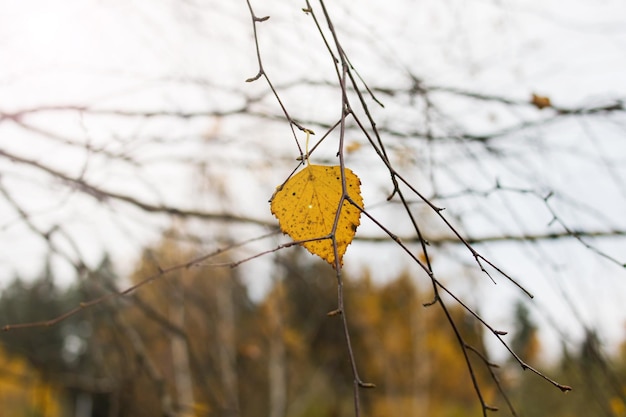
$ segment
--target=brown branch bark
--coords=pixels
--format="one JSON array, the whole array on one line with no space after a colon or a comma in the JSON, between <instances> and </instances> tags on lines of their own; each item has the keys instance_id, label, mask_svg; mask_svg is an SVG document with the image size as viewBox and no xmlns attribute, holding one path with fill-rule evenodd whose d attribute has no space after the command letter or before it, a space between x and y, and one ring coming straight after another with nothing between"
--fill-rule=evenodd
<instances>
[{"instance_id":1,"label":"brown branch bark","mask_svg":"<svg viewBox=\"0 0 626 417\"><path fill-rule=\"evenodd\" d=\"M119 193L95 186L82 178L76 178L34 160L19 156L0 149L0 156L4 157L13 162L30 166L68 184L78 191L91 196L97 200L102 201L112 200L122 202L150 213L155 213L166 214L179 217L196 218L205 220L218 221L233 223L243 223L254 224L266 227L274 227L274 224L269 222L244 216L239 216L229 213L213 213L204 211L189 209L184 209L177 207L164 204L154 204L146 202L125 194Z\"/></svg>"}]
</instances>

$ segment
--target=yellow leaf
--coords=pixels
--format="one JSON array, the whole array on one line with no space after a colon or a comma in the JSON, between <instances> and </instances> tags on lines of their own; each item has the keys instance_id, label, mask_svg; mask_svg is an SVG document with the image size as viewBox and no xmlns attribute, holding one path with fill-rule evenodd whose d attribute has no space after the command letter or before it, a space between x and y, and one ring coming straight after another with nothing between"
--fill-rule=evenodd
<instances>
[{"instance_id":1,"label":"yellow leaf","mask_svg":"<svg viewBox=\"0 0 626 417\"><path fill-rule=\"evenodd\" d=\"M552 106L551 101L549 97L545 96L538 95L533 93L532 95L531 104L532 104L539 109L547 108Z\"/></svg>"},{"instance_id":2,"label":"yellow leaf","mask_svg":"<svg viewBox=\"0 0 626 417\"><path fill-rule=\"evenodd\" d=\"M357 151L361 148L362 144L356 141L352 141L345 146L345 151L348 153L352 153Z\"/></svg>"},{"instance_id":3,"label":"yellow leaf","mask_svg":"<svg viewBox=\"0 0 626 417\"><path fill-rule=\"evenodd\" d=\"M339 204L343 195L341 173L341 168L337 166L308 165L291 178L280 188L276 191L271 200L271 211L278 220L282 231L297 241L310 239L325 238L301 243L311 253L319 256L335 268L335 258L332 239L330 237L338 210L340 210L335 236L339 262L342 266L342 258L348 245L352 242L357 228L360 223L360 210L344 198L340 209ZM348 168L344 169L347 195L358 205L362 208L363 202L360 192L360 179Z\"/></svg>"}]
</instances>

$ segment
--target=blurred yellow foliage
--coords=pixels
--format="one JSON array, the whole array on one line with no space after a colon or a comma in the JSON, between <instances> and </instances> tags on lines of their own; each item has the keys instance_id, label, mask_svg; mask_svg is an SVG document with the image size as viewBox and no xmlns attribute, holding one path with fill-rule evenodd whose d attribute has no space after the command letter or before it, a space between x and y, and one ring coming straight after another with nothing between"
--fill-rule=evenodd
<instances>
[{"instance_id":1,"label":"blurred yellow foliage","mask_svg":"<svg viewBox=\"0 0 626 417\"><path fill-rule=\"evenodd\" d=\"M0 417L29 417L35 415L41 417L57 417L62 415L59 391L53 386L45 382L43 378L24 359L8 356L0 346Z\"/></svg>"},{"instance_id":2,"label":"blurred yellow foliage","mask_svg":"<svg viewBox=\"0 0 626 417\"><path fill-rule=\"evenodd\" d=\"M625 404L623 399L617 397L613 397L610 401L610 406L612 414L616 417L626 417L626 404Z\"/></svg>"}]
</instances>

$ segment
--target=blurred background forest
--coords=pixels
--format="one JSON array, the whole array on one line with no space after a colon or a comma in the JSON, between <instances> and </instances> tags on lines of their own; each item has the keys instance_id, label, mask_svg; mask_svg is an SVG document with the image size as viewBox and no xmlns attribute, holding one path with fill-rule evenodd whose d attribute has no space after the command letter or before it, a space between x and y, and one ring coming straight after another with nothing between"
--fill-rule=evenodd
<instances>
[{"instance_id":1,"label":"blurred background forest","mask_svg":"<svg viewBox=\"0 0 626 417\"><path fill-rule=\"evenodd\" d=\"M210 415L329 416L352 414L351 386L337 382L351 379L340 327L325 314L336 307L334 274L323 261L312 261L302 250L276 260L283 279L275 281L262 300L251 301L235 269L207 271L199 267L171 274L127 298L101 304L49 328L11 333L3 342L0 401L11 416L138 416ZM347 304L362 375L378 384L362 398L368 416L482 416L460 349L443 316L433 307L423 308L428 297L406 273L382 284L377 284L367 275L347 278ZM616 355L606 356L596 334L591 331L578 346L563 346L556 361L541 360L545 352L527 308L521 303L516 305L511 343L516 352L552 376L575 386L575 391L565 394L543 382L526 375L513 360L501 363L497 370L501 385L526 416L623 416L626 412L623 397L626 374L626 340ZM112 284L119 280L106 256L85 283L64 288L56 287L51 269L45 267L35 280L14 279L0 298L0 317L10 322L34 322L63 314L79 302L109 292ZM147 251L131 276L135 283L155 273L151 257L183 262L189 256L169 240ZM465 311L457 307L450 312L457 318L469 343L481 348L486 334ZM505 408L493 387L484 391L492 405ZM485 370L476 375L486 385L490 379Z\"/></svg>"},{"instance_id":2,"label":"blurred background forest","mask_svg":"<svg viewBox=\"0 0 626 417\"><path fill-rule=\"evenodd\" d=\"M150 2L130 0L0 1L0 327L0 417L253 416L285 417L342 416L595 416L626 417L626 53L626 4L621 0L538 1L395 0L386 4L343 1L271 1L161 0ZM312 164L349 166L360 178L364 205L359 228L339 271L316 259L281 233L267 203L275 191L302 163L307 151Z\"/></svg>"}]
</instances>

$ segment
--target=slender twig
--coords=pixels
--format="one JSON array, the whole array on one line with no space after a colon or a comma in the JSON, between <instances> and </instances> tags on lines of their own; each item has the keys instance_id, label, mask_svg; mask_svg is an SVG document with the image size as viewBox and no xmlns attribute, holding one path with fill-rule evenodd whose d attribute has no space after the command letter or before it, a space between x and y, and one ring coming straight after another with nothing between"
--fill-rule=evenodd
<instances>
[{"instance_id":1,"label":"slender twig","mask_svg":"<svg viewBox=\"0 0 626 417\"><path fill-rule=\"evenodd\" d=\"M495 242L519 242L526 241L535 242L542 241L576 239L579 240L583 238L614 238L626 236L626 230L594 230L570 229L569 231L551 232L546 233L489 235L477 237L466 237L465 241L471 245L484 244ZM454 236L447 235L437 236L430 236L427 238L419 236L403 236L399 237L403 242L410 243L422 243L426 246L459 245L464 244ZM355 237L355 241L374 243L389 243L389 236L365 236L361 235ZM618 262L621 267L624 263Z\"/></svg>"},{"instance_id":2,"label":"slender twig","mask_svg":"<svg viewBox=\"0 0 626 417\"><path fill-rule=\"evenodd\" d=\"M74 177L34 160L19 156L0 149L0 156L8 159L12 162L30 166L72 186L79 191L91 196L100 201L112 200L122 202L138 208L146 212L167 214L180 217L196 218L206 220L212 220L228 222L254 224L267 227L275 227L272 223L257 219L225 213L214 213L196 210L187 210L176 207L163 204L159 205L152 204L138 199L134 197L108 190L94 185L79 177Z\"/></svg>"},{"instance_id":3,"label":"slender twig","mask_svg":"<svg viewBox=\"0 0 626 417\"><path fill-rule=\"evenodd\" d=\"M552 196L552 193L544 198L546 206L552 215L553 220L552 221L557 223L564 229L566 234L581 243L586 248L596 254L621 267L626 269L626 262L618 260L618 259L599 249L585 240L584 237L592 237L583 232L579 232L569 227L565 222L557 213L555 209L550 205L549 200ZM613 234L616 236L619 234Z\"/></svg>"},{"instance_id":4,"label":"slender twig","mask_svg":"<svg viewBox=\"0 0 626 417\"><path fill-rule=\"evenodd\" d=\"M258 67L258 71L256 75L246 80L246 82L253 82L263 77L268 85L280 107L286 119L289 121L292 132L301 157L304 157L301 147L297 139L297 135L293 128L295 125L300 131L313 133L313 131L304 127L294 119L291 117L271 80L267 74L263 64L260 48L257 30L257 25L268 20L271 16L258 17L255 13L251 4L250 0L246 0L251 17Z\"/></svg>"},{"instance_id":5,"label":"slender twig","mask_svg":"<svg viewBox=\"0 0 626 417\"><path fill-rule=\"evenodd\" d=\"M474 347L470 345L466 345L466 348L471 351L478 356L485 365L501 396L504 400L507 406L513 417L518 417L518 414L515 409L497 374L496 375L495 369L499 367L498 365L490 361L484 354Z\"/></svg>"},{"instance_id":6,"label":"slender twig","mask_svg":"<svg viewBox=\"0 0 626 417\"><path fill-rule=\"evenodd\" d=\"M275 235L275 232L267 234L238 242L218 249L214 251L196 258L164 268L159 267L157 272L138 282L120 291L113 291L102 295L90 300L79 303L75 308L71 309L56 317L43 321L24 323L13 323L7 324L2 327L2 331L8 331L29 328L48 327L53 326L86 309L117 298L128 295L140 288L159 279L164 276L173 272L190 268L199 265L206 260L223 254L229 251L242 247L246 245ZM286 247L297 244L299 242L291 242L281 246Z\"/></svg>"},{"instance_id":7,"label":"slender twig","mask_svg":"<svg viewBox=\"0 0 626 417\"><path fill-rule=\"evenodd\" d=\"M360 377L350 336L349 327L344 304L343 284L340 261L338 257L338 251L336 239L336 232L344 201L351 201L347 191L345 171L344 148L344 141L346 129L346 117L352 113L347 91L346 81L348 77L352 78L350 64L338 38L334 25L323 0L319 0L319 4L323 13L325 21L329 29L337 55L335 56L308 1L307 2L308 12L312 15L318 30L330 54L336 71L341 97L339 136L337 156L339 157L339 163L341 174L342 195L339 201L332 229L333 241L333 249L335 256L335 269L337 281L337 289L338 305L337 312L341 314L342 325L353 375L353 402L356 417L360 417L360 388L373 388L375 384L363 382Z\"/></svg>"},{"instance_id":8,"label":"slender twig","mask_svg":"<svg viewBox=\"0 0 626 417\"><path fill-rule=\"evenodd\" d=\"M377 140L377 145L370 139L372 145L381 159L389 169L394 187L394 192L389 196L390 200L394 194L398 193L405 206L407 212L417 233L421 238L421 233L396 180L397 178L402 179L392 167L386 154L385 149L372 117L351 73L348 62L324 3L320 0L319 2L335 44L341 65L341 75L338 80L341 89L342 97L342 117L340 127L340 144L338 154L342 171L343 171L343 145L342 141L345 131L345 114L351 114L356 120L357 118L352 111L347 97L346 76L350 77L351 83L360 99L361 107L366 113ZM433 283L435 297L447 318L458 340L470 374L474 388L485 415L487 411L493 409L485 403L480 387L474 373L473 367L468 357L463 337L459 332L454 321L450 315L445 304L438 295L438 287L426 250L424 240L421 241L426 257L427 264L424 264L411 254L414 259L429 275ZM358 417L360 412L358 374L351 349L347 327L344 320L345 331L355 380L354 399L355 414ZM341 178L344 195L339 204L339 210L342 206L344 198L348 198L350 202L381 227L382 225L374 219L345 194L345 178ZM338 281L339 303L339 311L342 311L342 285L338 262L336 265ZM472 252L482 270L486 271L480 262L482 258L470 245L466 245ZM426 201L439 215L441 210L436 207L430 201ZM444 217L440 215L449 227L454 229L450 223ZM454 230L452 231L463 241L459 233ZM307 12L312 13L309 3ZM404 245L400 244L406 251L410 253ZM413 188L412 191L418 194L417 190ZM365 129L361 126L362 131L366 133ZM336 255L336 243L334 243ZM335 65L338 65L335 59Z\"/></svg>"}]
</instances>

